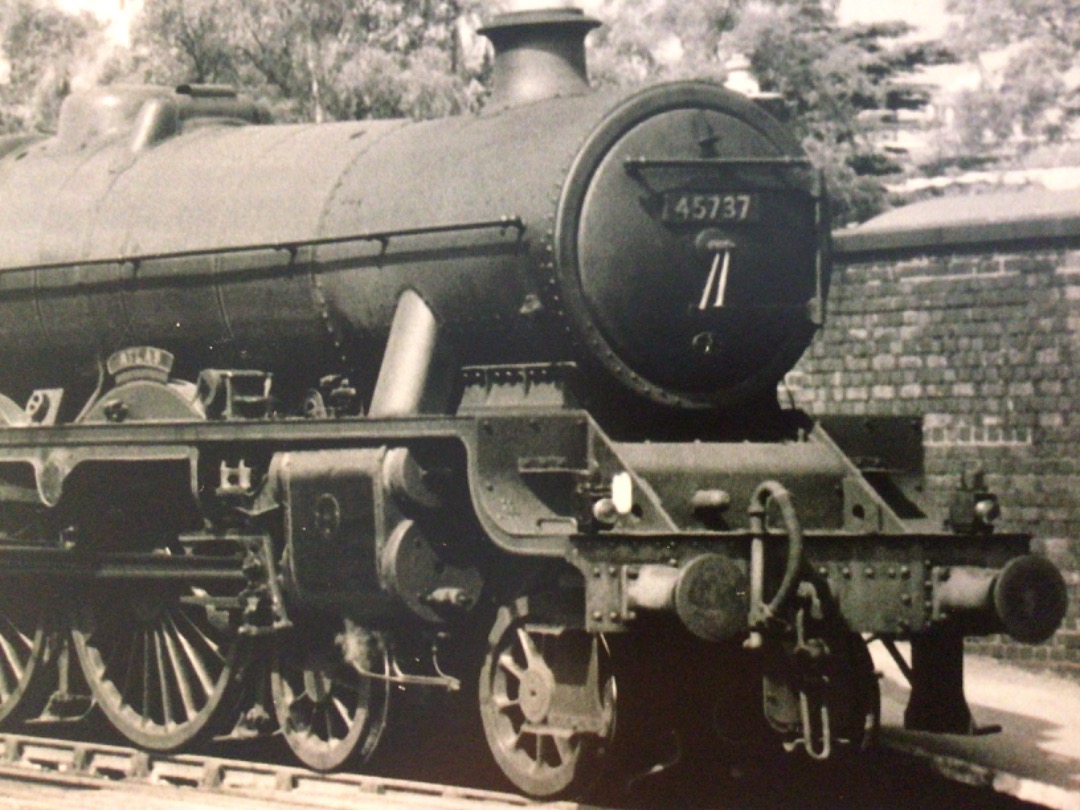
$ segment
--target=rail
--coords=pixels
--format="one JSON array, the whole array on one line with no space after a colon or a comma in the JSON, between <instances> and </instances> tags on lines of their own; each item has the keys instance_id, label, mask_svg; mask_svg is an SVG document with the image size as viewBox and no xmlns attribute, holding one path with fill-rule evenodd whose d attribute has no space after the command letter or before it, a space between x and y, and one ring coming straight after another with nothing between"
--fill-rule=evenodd
<instances>
[{"instance_id":1,"label":"rail","mask_svg":"<svg viewBox=\"0 0 1080 810\"><path fill-rule=\"evenodd\" d=\"M128 785L174 786L241 798L303 803L317 802L320 807L360 808L366 806L443 809L482 807L494 810L535 806L530 800L513 794L481 789L351 773L321 774L297 767L206 756L154 754L125 747L8 733L0 735L0 777L62 784L86 788ZM585 810L580 804L565 802L544 804L545 810Z\"/></svg>"}]
</instances>

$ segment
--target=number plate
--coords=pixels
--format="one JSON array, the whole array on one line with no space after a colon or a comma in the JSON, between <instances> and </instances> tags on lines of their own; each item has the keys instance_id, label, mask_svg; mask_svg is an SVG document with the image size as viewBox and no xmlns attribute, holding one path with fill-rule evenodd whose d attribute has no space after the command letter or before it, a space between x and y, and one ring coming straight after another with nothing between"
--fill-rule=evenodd
<instances>
[{"instance_id":1,"label":"number plate","mask_svg":"<svg viewBox=\"0 0 1080 810\"><path fill-rule=\"evenodd\" d=\"M663 200L662 221L673 223L724 223L756 221L760 219L761 200L758 195L750 193L712 193L679 191L664 193Z\"/></svg>"}]
</instances>

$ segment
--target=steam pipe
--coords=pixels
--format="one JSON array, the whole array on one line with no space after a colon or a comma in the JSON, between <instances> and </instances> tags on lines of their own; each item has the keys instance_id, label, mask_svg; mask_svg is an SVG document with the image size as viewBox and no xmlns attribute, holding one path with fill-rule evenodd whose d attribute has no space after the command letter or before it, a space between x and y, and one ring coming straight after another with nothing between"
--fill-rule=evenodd
<instances>
[{"instance_id":1,"label":"steam pipe","mask_svg":"<svg viewBox=\"0 0 1080 810\"><path fill-rule=\"evenodd\" d=\"M440 330L437 318L423 298L413 290L407 289L401 295L398 301L369 411L372 418L405 417L425 413L446 413L457 365L449 361L445 347L440 339ZM426 471L409 447L397 447L389 450L384 461L383 472L384 484L392 494L425 508L435 508L441 504L441 497L428 486Z\"/></svg>"},{"instance_id":2,"label":"steam pipe","mask_svg":"<svg viewBox=\"0 0 1080 810\"><path fill-rule=\"evenodd\" d=\"M383 359L373 394L369 415L373 418L400 417L420 414L445 412L449 394L451 373L440 344L439 325L435 315L425 301L413 290L407 289L400 296L393 319Z\"/></svg>"}]
</instances>

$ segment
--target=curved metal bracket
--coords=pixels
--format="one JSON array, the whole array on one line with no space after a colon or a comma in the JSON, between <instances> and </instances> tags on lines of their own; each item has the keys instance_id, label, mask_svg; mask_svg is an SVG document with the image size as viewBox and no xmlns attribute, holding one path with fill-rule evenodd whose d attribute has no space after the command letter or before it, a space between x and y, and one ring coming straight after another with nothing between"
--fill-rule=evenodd
<instances>
[{"instance_id":1,"label":"curved metal bracket","mask_svg":"<svg viewBox=\"0 0 1080 810\"><path fill-rule=\"evenodd\" d=\"M798 581L803 562L803 532L790 493L778 482L770 480L761 483L751 496L748 513L753 538L751 548L749 625L753 629L745 647L753 649L761 645L760 631L782 606L792 594ZM784 576L780 586L771 600L766 604L764 600L764 539L768 534L765 519L769 501L776 503L780 509L788 539L788 550Z\"/></svg>"}]
</instances>

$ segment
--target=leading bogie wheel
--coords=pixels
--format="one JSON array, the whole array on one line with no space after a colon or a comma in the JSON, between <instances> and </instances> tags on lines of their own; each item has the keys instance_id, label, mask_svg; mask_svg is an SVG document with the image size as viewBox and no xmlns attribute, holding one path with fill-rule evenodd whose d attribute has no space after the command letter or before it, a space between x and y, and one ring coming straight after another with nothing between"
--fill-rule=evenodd
<instances>
[{"instance_id":1,"label":"leading bogie wheel","mask_svg":"<svg viewBox=\"0 0 1080 810\"><path fill-rule=\"evenodd\" d=\"M502 772L516 787L533 797L547 799L582 795L600 776L614 737L617 692L609 652L602 637L555 623L547 623L529 616L527 600L522 599L499 610L480 674L479 697L481 718L489 747Z\"/></svg>"},{"instance_id":2,"label":"leading bogie wheel","mask_svg":"<svg viewBox=\"0 0 1080 810\"><path fill-rule=\"evenodd\" d=\"M115 728L132 743L151 750L172 751L220 730L231 717L234 673L239 671L243 645L227 613L217 608L215 598L201 589L142 583L117 587L89 593L77 614L71 636L86 680L98 706Z\"/></svg>"},{"instance_id":3,"label":"leading bogie wheel","mask_svg":"<svg viewBox=\"0 0 1080 810\"><path fill-rule=\"evenodd\" d=\"M385 647L377 635L349 623L343 631L334 632L314 627L292 632L277 639L271 678L273 700L279 726L290 749L304 765L318 771L332 771L347 764L360 765L367 761L374 752L386 727L389 701L388 681L362 674L389 675L389 660Z\"/></svg>"}]
</instances>

